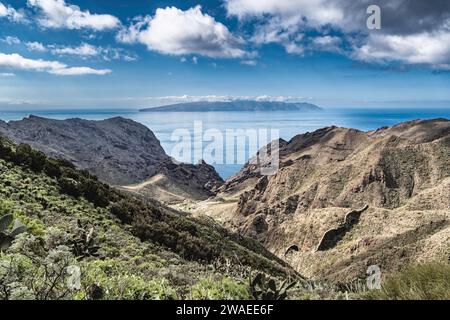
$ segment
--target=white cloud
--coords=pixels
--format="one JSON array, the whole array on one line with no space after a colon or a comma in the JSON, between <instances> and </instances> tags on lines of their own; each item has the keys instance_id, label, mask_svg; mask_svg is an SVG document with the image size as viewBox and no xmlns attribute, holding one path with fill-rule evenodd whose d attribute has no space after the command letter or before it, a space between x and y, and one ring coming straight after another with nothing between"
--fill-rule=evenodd
<instances>
[{"instance_id":1,"label":"white cloud","mask_svg":"<svg viewBox=\"0 0 450 320\"><path fill-rule=\"evenodd\" d=\"M324 51L329 52L334 52L338 53L343 51L341 49L342 39L336 36L325 35L323 36L318 36L311 39L310 48L312 50Z\"/></svg>"},{"instance_id":2,"label":"white cloud","mask_svg":"<svg viewBox=\"0 0 450 320\"><path fill-rule=\"evenodd\" d=\"M16 75L13 73L0 73L0 77L13 77Z\"/></svg>"},{"instance_id":3,"label":"white cloud","mask_svg":"<svg viewBox=\"0 0 450 320\"><path fill-rule=\"evenodd\" d=\"M242 63L240 64L251 66L255 66L257 65L257 61L255 60L244 60L240 62Z\"/></svg>"},{"instance_id":4,"label":"white cloud","mask_svg":"<svg viewBox=\"0 0 450 320\"><path fill-rule=\"evenodd\" d=\"M7 7L5 7L3 3L0 2L0 17L2 17L7 16L8 12Z\"/></svg>"},{"instance_id":5,"label":"white cloud","mask_svg":"<svg viewBox=\"0 0 450 320\"><path fill-rule=\"evenodd\" d=\"M5 6L1 1L0 3L0 18L6 18L11 21L16 22L26 22L26 19L24 13L16 10L10 6Z\"/></svg>"},{"instance_id":6,"label":"white cloud","mask_svg":"<svg viewBox=\"0 0 450 320\"><path fill-rule=\"evenodd\" d=\"M27 47L28 51L45 52L47 51L47 49L42 43L38 42L29 42L25 43L26 47Z\"/></svg>"},{"instance_id":7,"label":"white cloud","mask_svg":"<svg viewBox=\"0 0 450 320\"><path fill-rule=\"evenodd\" d=\"M369 36L366 43L359 47L355 47L354 57L360 60L372 62L383 62L394 61L405 62L409 64L427 64L444 70L450 66L450 31L442 30L435 32L426 32L408 35L386 35L382 34Z\"/></svg>"},{"instance_id":8,"label":"white cloud","mask_svg":"<svg viewBox=\"0 0 450 320\"><path fill-rule=\"evenodd\" d=\"M225 0L226 9L229 15L236 16L241 19L256 17L262 17L269 14L272 18L272 23L277 23L281 26L286 27L291 27L295 25L300 25L306 23L312 25L319 26L327 24L340 24L344 19L344 14L342 10L336 3L336 1L322 0ZM305 17L307 21L303 21Z\"/></svg>"},{"instance_id":9,"label":"white cloud","mask_svg":"<svg viewBox=\"0 0 450 320\"><path fill-rule=\"evenodd\" d=\"M192 95L184 95L180 96L173 96L151 97L140 99L143 100L148 100L150 104L158 105L162 105L176 103L199 102L228 102L246 100L254 101L287 102L301 102L307 100L303 97L283 96L271 96L267 95L257 96L238 96L216 95L190 96ZM135 99L134 97L129 99Z\"/></svg>"},{"instance_id":10,"label":"white cloud","mask_svg":"<svg viewBox=\"0 0 450 320\"><path fill-rule=\"evenodd\" d=\"M40 14L38 21L41 26L47 28L87 29L98 31L117 28L120 24L119 19L114 16L107 14L93 14L86 10L82 11L79 6L66 4L65 0L28 0L28 4L30 7L37 8Z\"/></svg>"},{"instance_id":11,"label":"white cloud","mask_svg":"<svg viewBox=\"0 0 450 320\"><path fill-rule=\"evenodd\" d=\"M432 5L424 5L422 0L393 0L382 4L382 29L372 33L366 28L367 8L372 2L368 0L357 1L351 0L223 0L229 16L237 17L242 23L251 23L254 27L254 31L250 38L253 43L260 45L271 43L278 43L290 54L302 55L311 51L324 51L342 54L357 60L372 63L383 63L398 62L409 65L421 65L433 68L446 70L450 69L450 5L448 1L438 1ZM338 31L339 37L330 35L331 30Z\"/></svg>"},{"instance_id":12,"label":"white cloud","mask_svg":"<svg viewBox=\"0 0 450 320\"><path fill-rule=\"evenodd\" d=\"M314 48L311 46L307 47L304 31L314 29L320 31L328 25L341 26L346 23L346 17L343 10L336 1L324 0L225 0L225 5L229 16L234 16L243 21L257 19L255 31L250 40L257 44L277 43L283 46L288 54L304 55L306 51Z\"/></svg>"},{"instance_id":13,"label":"white cloud","mask_svg":"<svg viewBox=\"0 0 450 320\"><path fill-rule=\"evenodd\" d=\"M87 67L71 67L63 63L56 61L52 61L29 59L22 56L18 54L8 54L0 53L0 67L22 70L42 72L46 72L51 74L62 75L85 75L90 74L99 75L103 75L107 74L112 71L108 69L95 69Z\"/></svg>"},{"instance_id":14,"label":"white cloud","mask_svg":"<svg viewBox=\"0 0 450 320\"><path fill-rule=\"evenodd\" d=\"M104 47L91 45L92 44L83 43L77 46L66 46L50 45L47 47L51 48L51 53L55 55L69 55L76 56L80 57L84 59L95 57L100 57L106 61L116 60L131 61L135 61L139 58L134 54L129 52L121 48Z\"/></svg>"},{"instance_id":15,"label":"white cloud","mask_svg":"<svg viewBox=\"0 0 450 320\"><path fill-rule=\"evenodd\" d=\"M170 7L157 9L154 18L149 16L137 18L129 28L121 30L116 38L123 43L140 43L146 45L148 49L166 54L175 55L179 55L196 54L210 57L233 58L242 57L246 55L245 51L241 49L243 42L240 38L233 36L226 26L216 20L207 14L202 13L201 6L197 6L184 11L174 7Z\"/></svg>"},{"instance_id":16,"label":"white cloud","mask_svg":"<svg viewBox=\"0 0 450 320\"><path fill-rule=\"evenodd\" d=\"M8 36L6 37L2 39L1 38L1 42L7 43L9 45L16 45L21 43L21 40L18 38L14 36Z\"/></svg>"},{"instance_id":17,"label":"white cloud","mask_svg":"<svg viewBox=\"0 0 450 320\"><path fill-rule=\"evenodd\" d=\"M90 75L88 74L97 75L103 75L111 73L111 70L107 69L100 69L102 70L95 69L88 67L68 67L64 68L59 68L51 71L50 73L58 75Z\"/></svg>"},{"instance_id":18,"label":"white cloud","mask_svg":"<svg viewBox=\"0 0 450 320\"><path fill-rule=\"evenodd\" d=\"M85 56L83 57L90 56L95 56L99 55L102 51L102 49L98 47L85 43L75 47L54 47L51 52L56 55L68 55Z\"/></svg>"}]
</instances>

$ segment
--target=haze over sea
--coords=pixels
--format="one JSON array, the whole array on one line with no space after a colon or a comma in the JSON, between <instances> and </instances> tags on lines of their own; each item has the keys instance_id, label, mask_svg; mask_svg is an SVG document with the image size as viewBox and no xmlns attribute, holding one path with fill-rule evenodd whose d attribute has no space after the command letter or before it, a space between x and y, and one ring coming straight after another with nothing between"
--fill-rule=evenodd
<instances>
[{"instance_id":1,"label":"haze over sea","mask_svg":"<svg viewBox=\"0 0 450 320\"><path fill-rule=\"evenodd\" d=\"M100 120L119 116L131 119L143 124L152 130L160 141L162 146L168 154L172 154L172 149L176 142L171 140L172 133L177 129L187 129L193 132L194 121L201 121L203 125L203 130L217 129L224 133L227 129L231 130L244 129L279 129L280 138L288 141L297 134L313 131L320 128L333 125L359 129L364 131L373 130L385 126L390 126L406 121L417 119L445 118L450 119L450 108L413 108L385 108L363 108L355 109L326 109L320 112L309 113L297 112L212 112L200 113L196 112L170 113L146 113L128 109L96 109L70 110L64 109L56 110L0 111L0 119L7 121L12 120L19 120L31 114L56 119L80 118L91 120ZM222 177L226 178L237 172L244 164L213 164ZM224 150L224 154L234 153L238 150ZM253 156L247 152L246 157Z\"/></svg>"}]
</instances>

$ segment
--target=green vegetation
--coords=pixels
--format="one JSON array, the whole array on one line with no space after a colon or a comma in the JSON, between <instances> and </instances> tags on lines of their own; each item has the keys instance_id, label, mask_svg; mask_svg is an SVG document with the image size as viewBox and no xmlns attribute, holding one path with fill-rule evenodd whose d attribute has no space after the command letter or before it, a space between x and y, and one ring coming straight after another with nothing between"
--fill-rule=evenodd
<instances>
[{"instance_id":1,"label":"green vegetation","mask_svg":"<svg viewBox=\"0 0 450 320\"><path fill-rule=\"evenodd\" d=\"M256 300L285 300L288 294L288 290L292 288L296 285L295 281L288 282L286 279L281 285L277 284L276 280L272 278L268 278L265 274L259 272L249 284L250 290L252 297Z\"/></svg>"},{"instance_id":2,"label":"green vegetation","mask_svg":"<svg viewBox=\"0 0 450 320\"><path fill-rule=\"evenodd\" d=\"M251 299L247 285L248 274L253 270L265 272L274 276L283 276L289 268L255 241L231 233L209 220L193 219L165 207L155 201L142 200L116 190L101 182L87 172L78 170L67 161L52 159L26 145L16 145L0 136L0 216L5 234L15 236L0 253L0 299L182 299L186 298L201 299ZM22 222L28 232L11 231L12 219ZM24 231L16 222L15 228Z\"/></svg>"},{"instance_id":3,"label":"green vegetation","mask_svg":"<svg viewBox=\"0 0 450 320\"><path fill-rule=\"evenodd\" d=\"M370 299L393 300L450 300L450 264L446 263L428 263L409 267L397 274L391 276L386 279L383 284L381 290L374 290L369 292L366 297Z\"/></svg>"},{"instance_id":4,"label":"green vegetation","mask_svg":"<svg viewBox=\"0 0 450 320\"><path fill-rule=\"evenodd\" d=\"M12 214L7 214L0 217L0 251L3 251L9 248L12 243L17 236L22 233L26 231L26 227L18 220L14 221L14 225L10 231L9 228L12 223L14 218Z\"/></svg>"}]
</instances>

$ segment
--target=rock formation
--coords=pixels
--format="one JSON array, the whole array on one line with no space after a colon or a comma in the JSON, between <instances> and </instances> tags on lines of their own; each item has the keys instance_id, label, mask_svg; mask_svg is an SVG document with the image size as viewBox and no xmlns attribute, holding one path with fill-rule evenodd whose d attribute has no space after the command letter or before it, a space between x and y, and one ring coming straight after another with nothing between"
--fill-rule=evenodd
<instances>
[{"instance_id":1,"label":"rock formation","mask_svg":"<svg viewBox=\"0 0 450 320\"><path fill-rule=\"evenodd\" d=\"M167 202L181 200L185 198L205 199L213 195L213 191L222 184L222 180L213 167L203 162L197 165L179 163L172 160L165 152L153 132L145 126L134 121L119 117L98 121L92 121L80 119L56 120L32 116L19 121L0 122L0 132L18 143L26 143L52 157L67 159L80 168L87 170L104 181L117 186L131 185L129 189L160 198L160 200ZM152 184L152 180L159 183Z\"/></svg>"},{"instance_id":2,"label":"rock formation","mask_svg":"<svg viewBox=\"0 0 450 320\"><path fill-rule=\"evenodd\" d=\"M330 127L299 135L289 141L280 144L280 168L275 175L264 177L260 175L258 166L251 162L222 186L216 199L209 201L210 205L203 204L194 210L198 214L209 214L227 226L257 239L281 258L286 258L299 272L311 277L326 278L336 281L346 281L365 274L367 267L376 263L386 272L394 271L406 263L412 263L427 260L449 260L450 253L450 121L445 119L432 120L407 122L393 127L367 132L346 128ZM350 217L346 214L354 208L361 208L369 205L363 214Z\"/></svg>"}]
</instances>

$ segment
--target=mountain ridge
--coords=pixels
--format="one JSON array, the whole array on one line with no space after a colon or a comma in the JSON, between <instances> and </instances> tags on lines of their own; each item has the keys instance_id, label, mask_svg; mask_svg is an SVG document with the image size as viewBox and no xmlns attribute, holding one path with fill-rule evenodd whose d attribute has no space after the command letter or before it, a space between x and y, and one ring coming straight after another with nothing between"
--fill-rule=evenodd
<instances>
[{"instance_id":1,"label":"mountain ridge","mask_svg":"<svg viewBox=\"0 0 450 320\"><path fill-rule=\"evenodd\" d=\"M292 266L307 275L342 282L363 275L368 265L376 264L387 273L400 269L402 265L431 260L446 261L450 258L450 170L450 121L446 119L408 121L398 125L367 132L334 126L295 136L291 141L280 143L280 169L274 176L261 176L256 161L250 162L238 173L226 181L215 198L205 202L193 209L196 215L210 215L227 227L257 239L279 257L285 257ZM344 224L346 215L352 212L358 212L359 208L366 208L355 223ZM319 250L321 240L326 238L332 245L326 250Z\"/></svg>"},{"instance_id":2,"label":"mountain ridge","mask_svg":"<svg viewBox=\"0 0 450 320\"><path fill-rule=\"evenodd\" d=\"M5 122L0 121L0 132L17 143L26 143L52 157L63 158L72 162L79 168L87 170L92 174L113 185L125 186L141 183L159 174L163 174L167 181L166 185L176 184L182 186L181 194L168 197L167 201L179 201L187 197L198 199L205 199L214 195L214 191L223 181L213 167L203 162L195 165L174 161L170 156L166 154L159 141L151 130L145 126L132 120L121 117L116 117L103 120L87 120L76 118L61 120L56 120L32 115L22 120ZM147 189L146 193L153 197L152 190ZM156 191L164 190L164 185L160 185Z\"/></svg>"},{"instance_id":3,"label":"mountain ridge","mask_svg":"<svg viewBox=\"0 0 450 320\"><path fill-rule=\"evenodd\" d=\"M223 101L211 102L205 101L197 102L179 103L157 107L140 109L139 112L240 112L263 111L295 111L310 112L319 111L322 109L314 104L306 103L267 101L245 100L236 100L234 101Z\"/></svg>"}]
</instances>

